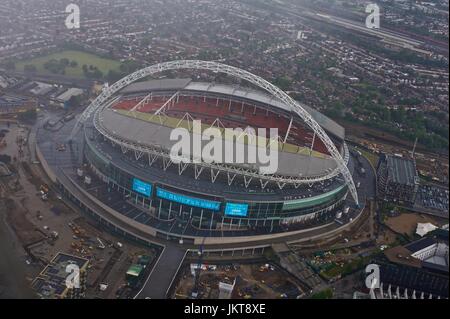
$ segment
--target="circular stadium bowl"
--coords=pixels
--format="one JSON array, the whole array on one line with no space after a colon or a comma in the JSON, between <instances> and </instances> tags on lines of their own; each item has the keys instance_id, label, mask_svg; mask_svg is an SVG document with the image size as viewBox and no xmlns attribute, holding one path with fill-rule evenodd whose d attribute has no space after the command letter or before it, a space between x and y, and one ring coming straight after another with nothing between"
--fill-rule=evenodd
<instances>
[{"instance_id":1,"label":"circular stadium bowl","mask_svg":"<svg viewBox=\"0 0 450 319\"><path fill-rule=\"evenodd\" d=\"M327 229L344 224L351 206L355 207L353 181L350 174L351 158L345 140L345 130L336 123L317 111L293 101L283 92L258 78L251 78L245 73L238 77L257 83L263 90L243 86L194 81L188 78L136 81L165 68L158 66L137 72L105 89L82 116L84 139L84 156L99 187L95 194L99 199L117 211L133 224L139 224L156 235L193 241L206 238L215 243L252 240L265 240L315 230ZM170 64L169 68L184 67L178 64ZM213 134L216 144L211 144Z\"/></svg>"}]
</instances>

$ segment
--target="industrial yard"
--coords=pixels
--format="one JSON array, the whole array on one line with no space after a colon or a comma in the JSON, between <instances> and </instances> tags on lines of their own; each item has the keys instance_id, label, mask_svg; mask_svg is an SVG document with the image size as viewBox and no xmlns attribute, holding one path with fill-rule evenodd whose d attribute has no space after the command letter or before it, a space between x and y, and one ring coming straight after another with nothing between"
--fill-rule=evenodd
<instances>
[{"instance_id":1,"label":"industrial yard","mask_svg":"<svg viewBox=\"0 0 450 319\"><path fill-rule=\"evenodd\" d=\"M64 202L55 190L49 187L49 183L37 164L29 164L28 149L26 144L28 133L26 127L20 127L15 124L10 124L4 138L6 145L3 149L4 154L11 156L13 160L11 167L12 175L2 177L1 184L1 201L0 210L1 214L17 237L23 249L22 266L29 284L39 273L42 268L46 265L60 252L88 259L89 263L87 281L86 297L95 298L129 298L131 289L127 289L127 282L126 273L128 269L138 257L144 255L149 257L148 261L150 265L158 255L158 251L138 246L126 241L121 242L93 221L85 217Z\"/></svg>"},{"instance_id":2,"label":"industrial yard","mask_svg":"<svg viewBox=\"0 0 450 319\"><path fill-rule=\"evenodd\" d=\"M218 298L220 293L219 284L222 282L235 282L233 292L230 298L237 299L268 299L289 298L293 299L302 297L304 292L295 278L285 271L274 265L268 263L242 264L235 263L226 265L203 265L197 285L197 289L194 289L196 283L195 276L191 269L197 267L197 264L189 264L184 267L181 274L182 279L178 282L175 293L173 297L179 299L188 298L192 298L192 291L197 290L198 295L197 298L204 299L213 299Z\"/></svg>"}]
</instances>

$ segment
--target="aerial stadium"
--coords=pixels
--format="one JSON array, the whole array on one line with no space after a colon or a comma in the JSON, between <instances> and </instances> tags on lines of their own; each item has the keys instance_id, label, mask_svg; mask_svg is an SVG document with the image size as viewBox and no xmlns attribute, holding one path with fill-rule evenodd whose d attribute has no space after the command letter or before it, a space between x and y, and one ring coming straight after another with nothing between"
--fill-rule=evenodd
<instances>
[{"instance_id":1,"label":"aerial stadium","mask_svg":"<svg viewBox=\"0 0 450 319\"><path fill-rule=\"evenodd\" d=\"M98 207L92 211L98 214L99 208L106 213L101 217L123 232L130 232L137 237L151 236L160 239L203 244L254 243L286 238L294 240L298 236L319 236L323 232L336 232L345 228L359 217L363 200L355 185L356 161L345 141L345 129L317 111L299 103L274 85L244 70L214 62L194 61L174 61L151 66L138 71L103 89L101 93L74 122L58 132L70 149L65 156L52 150L52 146L45 134L38 134L38 156L52 178L66 194L81 204L81 195L89 202L97 201ZM241 128L230 142L239 151L238 145L249 147L253 137L250 128L278 129L277 135L264 139L264 147L275 147L278 155L277 171L269 174L263 172L256 164L244 162L226 163L182 158L170 151L176 142L170 135L176 128L183 128L193 137L199 133L193 129L195 121L201 121L200 133L214 126L223 132ZM161 72L174 70L191 70L225 74L238 80L240 84L226 84L196 81L190 78L154 79Z\"/></svg>"}]
</instances>

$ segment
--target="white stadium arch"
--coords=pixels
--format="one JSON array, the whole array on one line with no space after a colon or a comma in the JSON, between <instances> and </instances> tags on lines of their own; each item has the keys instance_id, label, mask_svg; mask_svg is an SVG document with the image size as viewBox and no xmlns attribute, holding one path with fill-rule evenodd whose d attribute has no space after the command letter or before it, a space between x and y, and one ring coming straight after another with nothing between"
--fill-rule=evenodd
<instances>
[{"instance_id":1,"label":"white stadium arch","mask_svg":"<svg viewBox=\"0 0 450 319\"><path fill-rule=\"evenodd\" d=\"M351 174L344 160L334 144L322 128L303 107L286 93L274 85L260 77L249 72L235 67L212 61L188 60L180 60L156 64L137 71L123 78L112 85L104 88L102 92L87 108L78 119L75 126L71 132L70 139L72 139L86 121L90 118L93 113L106 107L105 104L113 95L128 85L146 77L159 73L172 70L189 69L212 71L218 73L224 73L249 82L258 87L266 91L289 107L295 113L311 128L324 144L332 157L336 161L339 171L342 175L356 204L359 205L358 194Z\"/></svg>"}]
</instances>

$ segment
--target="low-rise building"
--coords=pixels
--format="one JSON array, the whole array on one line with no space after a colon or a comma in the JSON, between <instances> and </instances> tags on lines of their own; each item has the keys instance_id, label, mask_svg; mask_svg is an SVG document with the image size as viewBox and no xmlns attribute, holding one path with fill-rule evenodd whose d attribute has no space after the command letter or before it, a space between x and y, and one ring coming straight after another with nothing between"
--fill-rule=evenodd
<instances>
[{"instance_id":1,"label":"low-rise building","mask_svg":"<svg viewBox=\"0 0 450 319\"><path fill-rule=\"evenodd\" d=\"M386 201L405 203L412 205L415 201L415 200L419 185L419 178L417 172L415 161L397 156L387 155L383 155L380 159L377 170L378 184L378 196Z\"/></svg>"},{"instance_id":2,"label":"low-rise building","mask_svg":"<svg viewBox=\"0 0 450 319\"><path fill-rule=\"evenodd\" d=\"M85 297L87 271L89 260L87 259L59 252L37 277L32 283L32 287L39 297L43 299L79 299Z\"/></svg>"},{"instance_id":3,"label":"low-rise building","mask_svg":"<svg viewBox=\"0 0 450 319\"><path fill-rule=\"evenodd\" d=\"M18 96L9 94L0 95L0 114L7 114L24 112L37 107L37 100L27 97Z\"/></svg>"},{"instance_id":4,"label":"low-rise building","mask_svg":"<svg viewBox=\"0 0 450 319\"><path fill-rule=\"evenodd\" d=\"M423 299L448 298L449 294L449 258L448 231L440 229L434 231L428 236L404 246L399 246L389 249L384 252L385 260L378 261L380 278L378 287L376 287L370 291L371 298L378 299Z\"/></svg>"}]
</instances>

